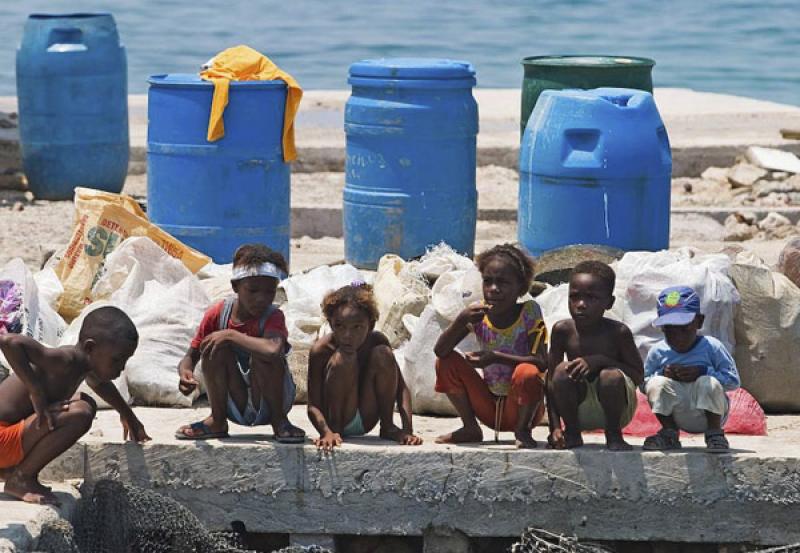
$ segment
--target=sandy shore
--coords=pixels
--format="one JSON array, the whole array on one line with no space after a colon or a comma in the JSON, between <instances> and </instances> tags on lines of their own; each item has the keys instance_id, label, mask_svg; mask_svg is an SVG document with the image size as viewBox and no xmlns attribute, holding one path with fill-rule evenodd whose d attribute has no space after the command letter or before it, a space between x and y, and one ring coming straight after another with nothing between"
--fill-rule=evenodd
<instances>
[{"instance_id":1,"label":"sandy shore","mask_svg":"<svg viewBox=\"0 0 800 553\"><path fill-rule=\"evenodd\" d=\"M0 227L0 267L13 257L21 257L32 270L38 269L45 253L65 247L71 235L74 215L73 202L28 201L22 192L0 190L0 217L3 223ZM477 169L477 184L479 192L479 208L486 212L516 209L518 180L516 171L502 167L486 166ZM333 205L341 209L341 189L344 184L344 173L297 173L292 176L293 206ZM718 251L729 243L724 242L722 224L706 216L674 216L672 226L671 247L692 246L708 251ZM317 265L341 261L344 257L343 240L339 237L310 238L305 236L292 239L292 271L304 270ZM516 241L516 220L480 220L477 226L476 252L499 242ZM785 239L761 239L742 241L743 246L753 250L769 263L775 264ZM146 175L129 175L123 192L146 201ZM699 205L687 197L684 180L675 179L673 183L673 206ZM713 200L722 194L720 185L713 189L708 187L700 197L703 205L716 205ZM733 210L740 206L735 203L727 203Z\"/></svg>"}]
</instances>

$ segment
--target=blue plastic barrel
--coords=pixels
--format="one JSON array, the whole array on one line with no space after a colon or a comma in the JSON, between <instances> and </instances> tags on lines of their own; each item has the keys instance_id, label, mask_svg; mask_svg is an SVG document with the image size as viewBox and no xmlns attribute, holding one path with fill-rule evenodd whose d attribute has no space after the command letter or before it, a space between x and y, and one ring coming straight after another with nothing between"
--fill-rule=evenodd
<instances>
[{"instance_id":1,"label":"blue plastic barrel","mask_svg":"<svg viewBox=\"0 0 800 553\"><path fill-rule=\"evenodd\" d=\"M394 253L407 259L422 255L428 247L443 241L459 252L472 255L474 247L477 201L475 180L478 113L472 90L476 82L474 68L467 62L430 59L380 59L357 62L350 67L349 79L353 91L345 107L346 155L346 180L344 192L343 220L346 260L359 268L374 269L383 254Z\"/></svg>"},{"instance_id":2,"label":"blue plastic barrel","mask_svg":"<svg viewBox=\"0 0 800 553\"><path fill-rule=\"evenodd\" d=\"M638 250L657 251L668 247L669 238L671 176L671 153L666 130L650 93L633 89L600 88L591 90L544 90L538 101L524 132L519 161L520 173L518 217L518 237L521 244L533 255L564 246L578 244L595 244L611 246L627 251Z\"/></svg>"},{"instance_id":3,"label":"blue plastic barrel","mask_svg":"<svg viewBox=\"0 0 800 553\"><path fill-rule=\"evenodd\" d=\"M63 15L41 14L30 15L25 25L22 41L16 55L16 75L22 160L29 187L37 198L54 200L71 199L76 185L117 193L121 191L126 177L129 157L126 53L120 41L113 17L109 14L77 13Z\"/></svg>"},{"instance_id":4,"label":"blue plastic barrel","mask_svg":"<svg viewBox=\"0 0 800 553\"><path fill-rule=\"evenodd\" d=\"M148 109L148 215L153 222L188 245L210 256L218 263L230 263L237 247L245 243L262 243L283 254L288 263L290 246L290 166L283 161L282 136L287 87L282 81L230 82L229 102L224 112L225 136L216 142L206 141L213 86L194 74L155 75L149 79Z\"/></svg>"}]
</instances>

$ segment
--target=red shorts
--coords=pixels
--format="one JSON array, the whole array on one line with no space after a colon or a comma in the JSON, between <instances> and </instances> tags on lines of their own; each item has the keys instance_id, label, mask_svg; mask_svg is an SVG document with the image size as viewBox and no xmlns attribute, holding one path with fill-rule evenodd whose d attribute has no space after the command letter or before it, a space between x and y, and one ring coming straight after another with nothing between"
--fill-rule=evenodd
<instances>
[{"instance_id":1,"label":"red shorts","mask_svg":"<svg viewBox=\"0 0 800 553\"><path fill-rule=\"evenodd\" d=\"M498 404L497 397L492 394L480 374L457 352L452 352L443 358L437 359L436 367L437 375L435 390L441 393L449 393L466 394L478 420L490 428L501 431L510 431L516 428L520 405L535 405L534 425L538 424L544 416L544 384L541 372L534 364L518 364L513 373L510 393L506 401ZM502 408L502 412L498 412L498 406Z\"/></svg>"},{"instance_id":2,"label":"red shorts","mask_svg":"<svg viewBox=\"0 0 800 553\"><path fill-rule=\"evenodd\" d=\"M22 444L23 430L25 421L22 420L16 423L8 423L0 421L0 469L17 466L22 460L24 455Z\"/></svg>"}]
</instances>

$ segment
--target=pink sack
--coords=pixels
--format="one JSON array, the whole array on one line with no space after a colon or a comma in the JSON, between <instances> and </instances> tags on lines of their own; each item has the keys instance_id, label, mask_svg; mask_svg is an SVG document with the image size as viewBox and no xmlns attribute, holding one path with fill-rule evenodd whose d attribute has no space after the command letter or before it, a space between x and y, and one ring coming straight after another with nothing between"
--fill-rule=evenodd
<instances>
[{"instance_id":1,"label":"pink sack","mask_svg":"<svg viewBox=\"0 0 800 553\"><path fill-rule=\"evenodd\" d=\"M741 387L731 392L726 392L730 403L730 411L724 429L726 433L762 436L767 435L767 427L765 413L753 396ZM646 437L657 433L661 426L651 409L645 395L637 390L637 410L632 421L624 428L623 433L631 436Z\"/></svg>"}]
</instances>

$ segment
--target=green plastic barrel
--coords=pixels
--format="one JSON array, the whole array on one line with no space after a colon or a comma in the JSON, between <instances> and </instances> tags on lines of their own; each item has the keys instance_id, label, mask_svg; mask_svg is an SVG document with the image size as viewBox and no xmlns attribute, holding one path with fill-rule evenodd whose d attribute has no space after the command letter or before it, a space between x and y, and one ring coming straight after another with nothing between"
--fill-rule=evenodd
<instances>
[{"instance_id":1,"label":"green plastic barrel","mask_svg":"<svg viewBox=\"0 0 800 553\"><path fill-rule=\"evenodd\" d=\"M655 61L647 58L621 56L571 55L553 56L528 56L521 61L524 68L524 76L522 88L520 132L523 133L529 117L541 93L548 89L560 90L569 88L588 89L603 87L632 88L652 92L652 71Z\"/></svg>"}]
</instances>

